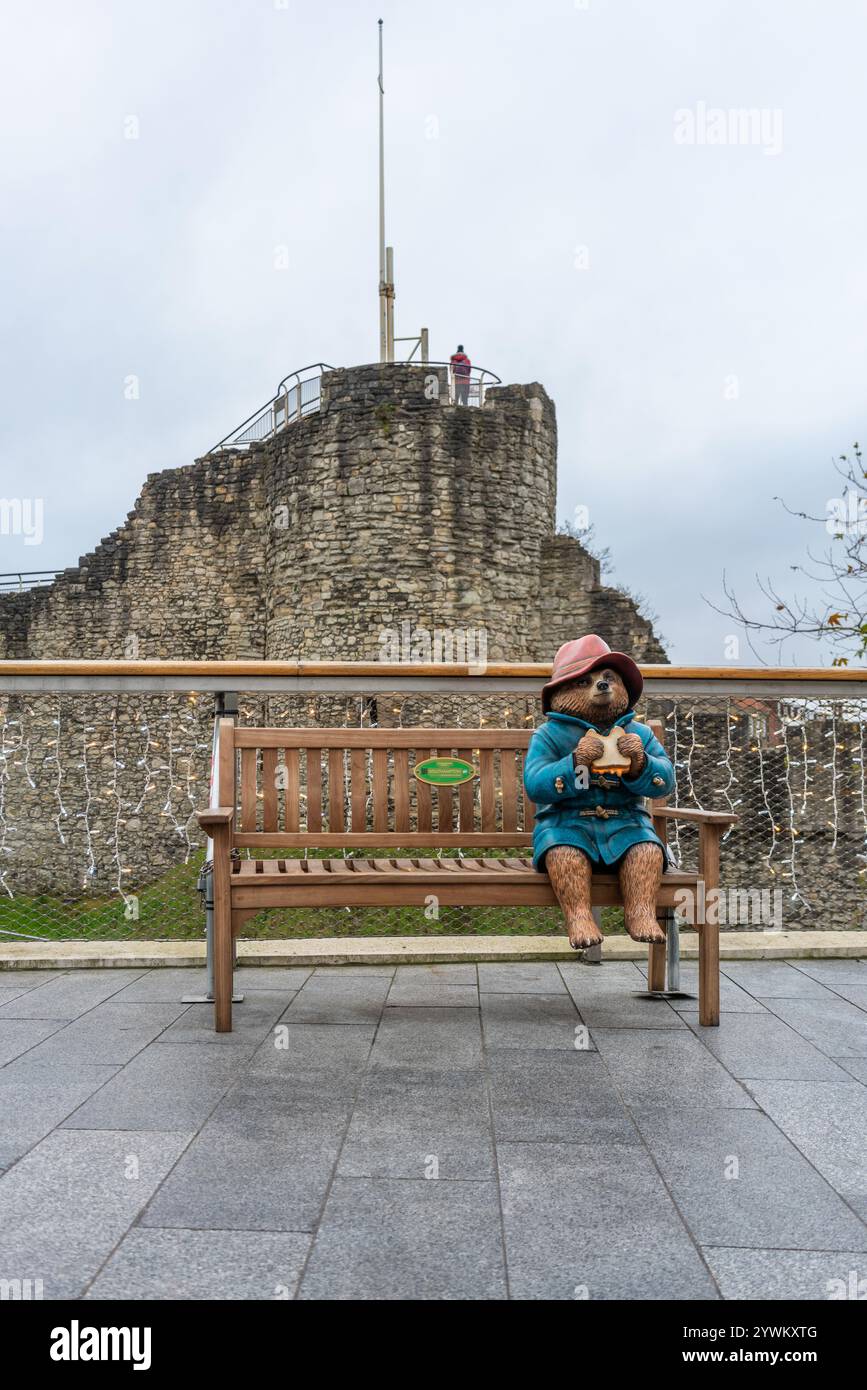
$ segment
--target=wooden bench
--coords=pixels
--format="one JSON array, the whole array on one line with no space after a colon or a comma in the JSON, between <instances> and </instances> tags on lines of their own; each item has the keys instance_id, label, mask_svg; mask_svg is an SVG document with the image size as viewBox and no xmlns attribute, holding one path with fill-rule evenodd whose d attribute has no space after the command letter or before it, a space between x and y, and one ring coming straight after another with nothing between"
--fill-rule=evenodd
<instances>
[{"instance_id":1,"label":"wooden bench","mask_svg":"<svg viewBox=\"0 0 867 1390\"><path fill-rule=\"evenodd\" d=\"M548 906L556 902L548 877L533 870L529 856L504 856L501 851L531 848L535 810L523 787L522 764L532 731L505 729L359 728L243 728L224 718L220 721L216 776L218 806L198 814L199 823L213 839L214 955L215 1024L217 1032L232 1031L233 941L244 921L266 909L424 906L434 897L442 906ZM696 870L665 873L656 903L661 915L672 910L678 889L696 889L702 879L707 892L718 885L720 835L737 818L729 814L672 808L655 801L650 807L658 834L665 840L668 820L675 817L699 823L699 846ZM712 1026L719 1022L719 926L699 921L699 1022ZM432 787L413 776L413 767L427 758L456 756L473 764L479 776L453 788ZM593 906L621 905L617 876L593 875ZM649 946L648 989L662 990L665 978L665 944ZM249 858L239 851L331 849L332 858ZM490 850L490 857L421 856L421 851ZM344 850L367 850L371 857L345 857ZM388 857L400 849L409 857Z\"/></svg>"}]
</instances>

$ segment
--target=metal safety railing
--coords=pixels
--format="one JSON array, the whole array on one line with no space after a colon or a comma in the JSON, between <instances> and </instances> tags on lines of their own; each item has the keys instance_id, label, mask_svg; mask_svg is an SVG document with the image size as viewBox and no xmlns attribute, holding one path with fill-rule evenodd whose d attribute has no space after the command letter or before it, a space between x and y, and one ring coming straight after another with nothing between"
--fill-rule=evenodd
<instances>
[{"instance_id":1,"label":"metal safety railing","mask_svg":"<svg viewBox=\"0 0 867 1390\"><path fill-rule=\"evenodd\" d=\"M447 367L449 374L449 403L453 404L480 407L484 406L486 393L490 387L502 385L501 379L490 370L472 365L469 370L469 375L461 375L457 373L450 362L446 363L430 363L425 365Z\"/></svg>"},{"instance_id":2,"label":"metal safety railing","mask_svg":"<svg viewBox=\"0 0 867 1390\"><path fill-rule=\"evenodd\" d=\"M64 572L60 569L50 569L52 570L12 572L0 573L0 593L7 592L24 592L30 589L44 585L50 585Z\"/></svg>"},{"instance_id":3,"label":"metal safety railing","mask_svg":"<svg viewBox=\"0 0 867 1390\"><path fill-rule=\"evenodd\" d=\"M206 452L212 454L221 450L249 448L251 444L265 441L295 422L319 410L321 398L321 378L324 371L336 370L327 363L319 362L290 373L282 379L274 396L210 449ZM421 370L446 368L448 384L448 403L479 407L484 406L487 389L503 384L500 377L490 370L473 365L466 376L456 373L450 362L423 360L415 364L411 355L409 361ZM380 365L407 366L406 362Z\"/></svg>"},{"instance_id":4,"label":"metal safety railing","mask_svg":"<svg viewBox=\"0 0 867 1390\"><path fill-rule=\"evenodd\" d=\"M319 411L322 373L333 369L328 363L318 362L289 373L280 381L275 395L207 452L214 453L222 449L243 449L255 442L264 441L304 416Z\"/></svg>"}]
</instances>

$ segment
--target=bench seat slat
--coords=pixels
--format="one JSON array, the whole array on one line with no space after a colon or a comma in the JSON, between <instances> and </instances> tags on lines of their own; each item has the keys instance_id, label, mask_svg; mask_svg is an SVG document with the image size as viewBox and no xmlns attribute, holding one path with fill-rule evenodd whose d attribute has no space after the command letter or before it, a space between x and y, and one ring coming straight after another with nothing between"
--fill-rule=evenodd
<instances>
[{"instance_id":1,"label":"bench seat slat","mask_svg":"<svg viewBox=\"0 0 867 1390\"><path fill-rule=\"evenodd\" d=\"M331 878L345 883L357 877L366 877L380 881L400 879L443 879L476 881L512 879L545 882L548 877L533 870L531 860L522 858L506 859L420 859L403 858L389 859L339 858L319 860L241 860L235 879L253 880L258 885L279 878L291 878L298 882ZM662 887L677 887L695 884L698 876L697 871L668 871L663 877ZM617 885L617 875L596 874L593 883Z\"/></svg>"}]
</instances>

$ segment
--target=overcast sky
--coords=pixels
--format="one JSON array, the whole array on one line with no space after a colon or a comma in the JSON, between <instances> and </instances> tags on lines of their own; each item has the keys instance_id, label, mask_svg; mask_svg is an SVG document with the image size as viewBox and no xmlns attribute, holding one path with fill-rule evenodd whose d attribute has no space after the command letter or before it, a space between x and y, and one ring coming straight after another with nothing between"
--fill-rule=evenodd
<instances>
[{"instance_id":1,"label":"overcast sky","mask_svg":"<svg viewBox=\"0 0 867 1390\"><path fill-rule=\"evenodd\" d=\"M2 299L2 495L45 498L44 543L0 535L0 571L71 565L126 517L148 472L189 463L267 398L285 372L318 359L345 366L377 358L376 18L386 19L388 238L395 247L398 333L430 327L432 356L446 358L458 343L507 382L541 381L556 402L560 433L559 516L584 506L614 561L614 579L648 596L674 662L722 664L732 623L708 610L727 569L746 605L760 612L754 573L785 577L809 538L804 523L785 517L774 497L819 514L837 490L830 460L862 435L867 287L865 189L867 6L860 0L503 0L442 5L360 0L150 0L140 5L118 0L4 0L0 49L6 194L0 206ZM813 645L786 653L804 664L826 661ZM715 114L755 110L752 127ZM129 377L139 378L139 399L127 400Z\"/></svg>"}]
</instances>

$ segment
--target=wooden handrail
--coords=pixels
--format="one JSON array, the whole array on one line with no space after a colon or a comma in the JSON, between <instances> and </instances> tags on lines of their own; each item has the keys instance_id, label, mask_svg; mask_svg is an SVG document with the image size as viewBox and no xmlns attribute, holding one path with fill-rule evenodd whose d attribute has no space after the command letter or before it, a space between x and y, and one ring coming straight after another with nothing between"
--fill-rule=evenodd
<instances>
[{"instance_id":1,"label":"wooden handrail","mask_svg":"<svg viewBox=\"0 0 867 1390\"><path fill-rule=\"evenodd\" d=\"M415 663L300 661L250 659L217 661L193 661L181 659L153 660L0 659L0 677L11 676L224 677L228 680L246 676L305 677L411 677L495 679L509 678L546 681L551 675L551 663L522 663L492 662L481 665L462 663ZM732 680L825 682L829 684L867 681L867 667L801 668L797 667L677 666L662 664L639 664L643 677L649 680L681 680L728 681Z\"/></svg>"}]
</instances>

